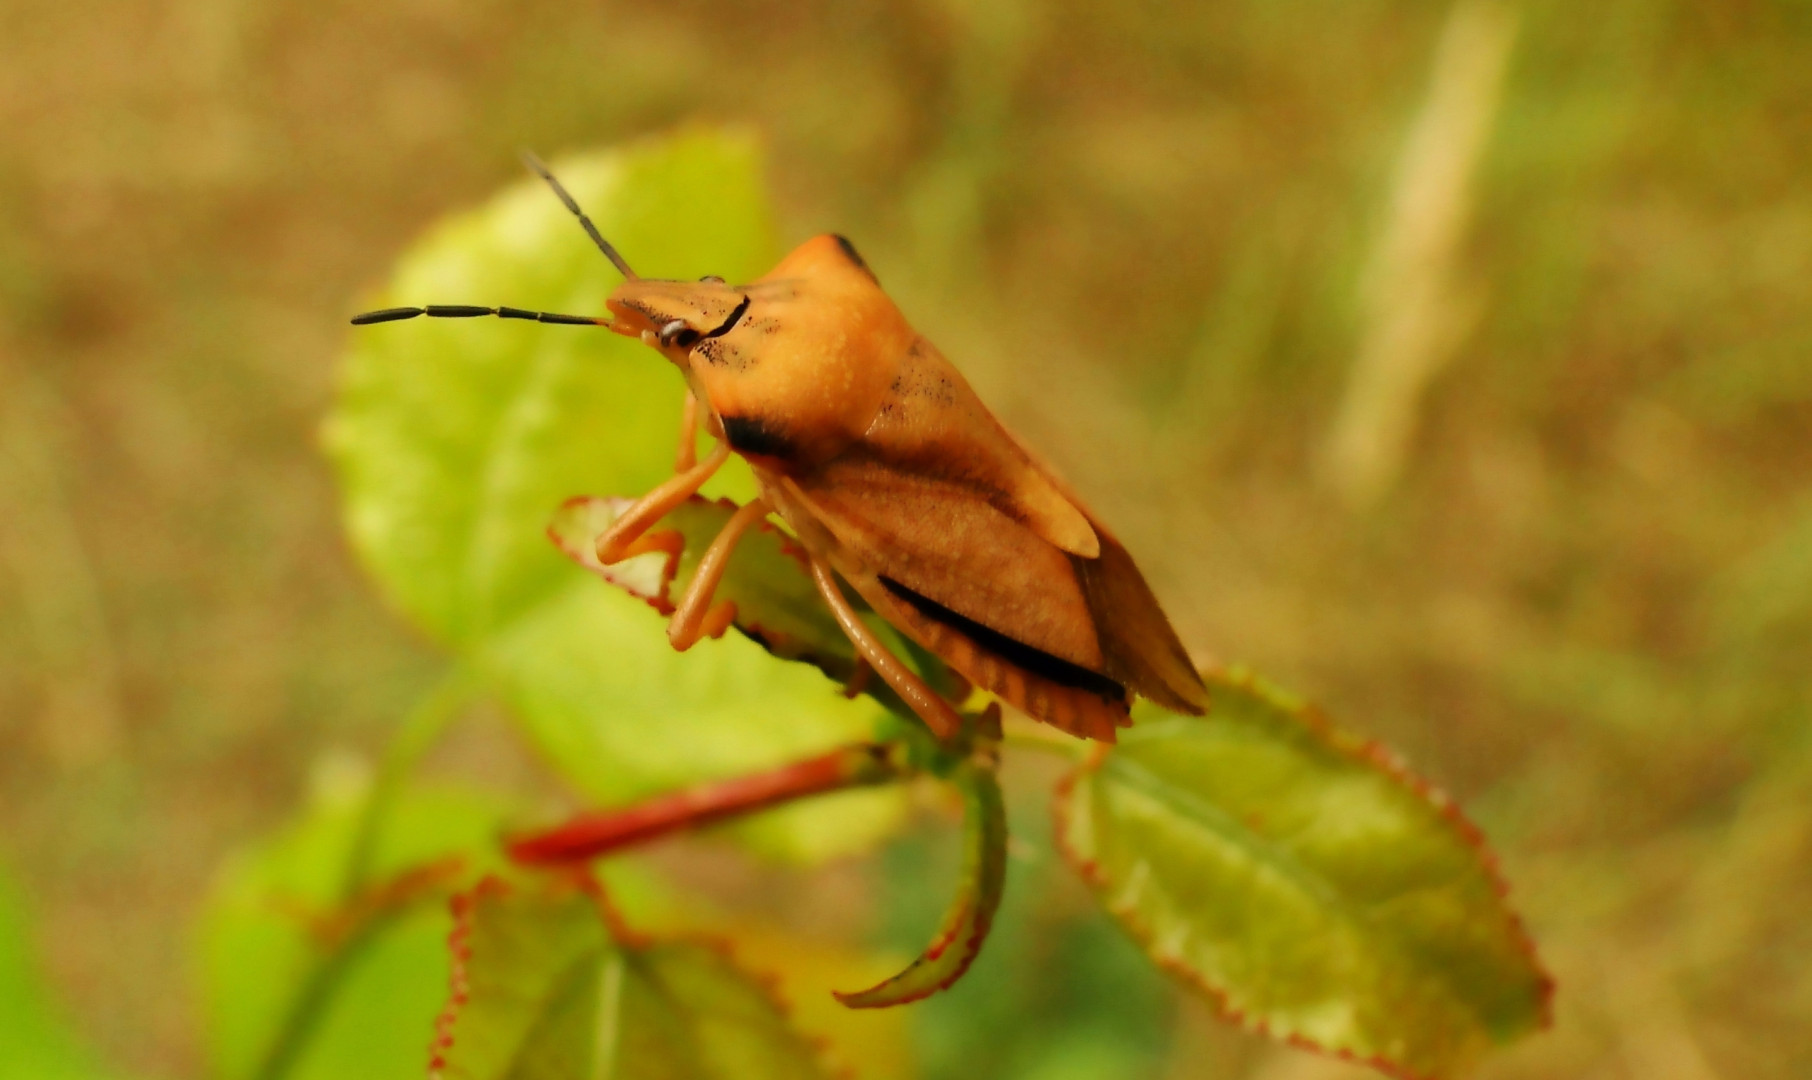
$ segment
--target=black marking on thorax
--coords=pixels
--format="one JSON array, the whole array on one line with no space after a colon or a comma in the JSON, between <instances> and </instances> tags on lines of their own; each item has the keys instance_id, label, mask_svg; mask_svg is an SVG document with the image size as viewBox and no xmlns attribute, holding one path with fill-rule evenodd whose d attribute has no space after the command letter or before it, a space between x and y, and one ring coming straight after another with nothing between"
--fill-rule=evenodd
<instances>
[{"instance_id":1,"label":"black marking on thorax","mask_svg":"<svg viewBox=\"0 0 1812 1080\"><path fill-rule=\"evenodd\" d=\"M741 453L769 457L784 460L789 459L797 454L797 445L777 426L754 416L725 416L721 419L726 438L733 449Z\"/></svg>"},{"instance_id":2,"label":"black marking on thorax","mask_svg":"<svg viewBox=\"0 0 1812 1080\"><path fill-rule=\"evenodd\" d=\"M720 337L729 332L737 323L748 309L752 299L746 294L742 296L740 302L723 322L718 327L703 334L703 338L715 338Z\"/></svg>"},{"instance_id":3,"label":"black marking on thorax","mask_svg":"<svg viewBox=\"0 0 1812 1080\"><path fill-rule=\"evenodd\" d=\"M730 315L717 327L703 334L692 351L712 365L721 365L740 371L752 365L754 357L747 354L725 338L728 333L739 326L751 305L751 297L745 294Z\"/></svg>"},{"instance_id":4,"label":"black marking on thorax","mask_svg":"<svg viewBox=\"0 0 1812 1080\"><path fill-rule=\"evenodd\" d=\"M977 645L1030 672L1057 684L1093 693L1112 701L1125 702L1127 694L1124 687L1113 679L1023 643L958 613L882 574L878 580L891 593L928 618L957 630L974 641Z\"/></svg>"}]
</instances>

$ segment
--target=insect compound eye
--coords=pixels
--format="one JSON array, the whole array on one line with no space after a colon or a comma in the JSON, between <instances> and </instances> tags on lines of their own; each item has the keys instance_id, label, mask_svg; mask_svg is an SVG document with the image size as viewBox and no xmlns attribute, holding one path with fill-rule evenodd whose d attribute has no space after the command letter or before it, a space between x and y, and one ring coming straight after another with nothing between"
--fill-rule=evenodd
<instances>
[{"instance_id":1,"label":"insect compound eye","mask_svg":"<svg viewBox=\"0 0 1812 1080\"><path fill-rule=\"evenodd\" d=\"M681 319L674 319L661 327L658 333L659 341L663 347L678 346L684 348L688 348L697 342L701 335L689 326Z\"/></svg>"},{"instance_id":2,"label":"insect compound eye","mask_svg":"<svg viewBox=\"0 0 1812 1080\"><path fill-rule=\"evenodd\" d=\"M715 275L705 275L699 279L701 283L725 284L725 278Z\"/></svg>"}]
</instances>

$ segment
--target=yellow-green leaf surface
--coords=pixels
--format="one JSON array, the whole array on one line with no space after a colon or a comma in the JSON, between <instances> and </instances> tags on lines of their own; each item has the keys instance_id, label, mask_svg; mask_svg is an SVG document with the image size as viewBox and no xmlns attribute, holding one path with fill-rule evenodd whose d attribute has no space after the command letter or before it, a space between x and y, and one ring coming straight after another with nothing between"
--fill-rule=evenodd
<instances>
[{"instance_id":1,"label":"yellow-green leaf surface","mask_svg":"<svg viewBox=\"0 0 1812 1080\"><path fill-rule=\"evenodd\" d=\"M740 635L675 653L644 603L598 586L547 543L546 524L568 497L592 492L637 496L671 474L684 384L654 350L601 329L500 321L419 319L352 330L338 401L324 433L342 481L346 523L354 545L394 607L484 673L549 761L591 798L606 803L778 764L870 735L876 708L844 699L816 671L775 662ZM552 161L554 171L638 271L648 277L749 279L766 271L775 257L757 143L747 133L695 130L610 152ZM407 253L388 284L365 304L481 303L596 314L620 278L546 186L526 177L479 210L446 221ZM868 792L827 827L784 812L762 826L781 851L809 856L858 847L894 818L887 795ZM713 490L746 498L753 490L746 469L734 461Z\"/></svg>"},{"instance_id":2,"label":"yellow-green leaf surface","mask_svg":"<svg viewBox=\"0 0 1812 1080\"><path fill-rule=\"evenodd\" d=\"M460 901L453 943L456 967L455 996L442 1020L433 1076L474 1080L817 1080L826 1076L813 1045L793 1028L766 985L737 968L720 948L691 941L619 940L607 924L598 899L587 890L490 881Z\"/></svg>"},{"instance_id":3,"label":"yellow-green leaf surface","mask_svg":"<svg viewBox=\"0 0 1812 1080\"><path fill-rule=\"evenodd\" d=\"M1227 1012L1258 1030L1415 1077L1455 1076L1490 1048L1544 1025L1550 987L1477 834L1439 794L1411 778L1377 749L1333 730L1303 706L1241 677L1212 677L1210 711L1201 719L1139 709L1135 725L1067 782L1056 800L1063 847L1106 905L1157 962L1203 989Z\"/></svg>"},{"instance_id":4,"label":"yellow-green leaf surface","mask_svg":"<svg viewBox=\"0 0 1812 1080\"><path fill-rule=\"evenodd\" d=\"M213 1076L228 1080L261 1075L280 1033L289 1025L304 987L355 931L341 895L363 805L362 792L330 792L299 822L236 857L219 876L200 925L202 993ZM445 892L427 891L371 923L368 937L350 954L287 1074L293 1080L380 1080L420 1074L434 1017L444 997L447 976ZM374 882L438 861L493 850L503 814L501 806L467 793L442 788L407 791L395 805L372 856Z\"/></svg>"}]
</instances>

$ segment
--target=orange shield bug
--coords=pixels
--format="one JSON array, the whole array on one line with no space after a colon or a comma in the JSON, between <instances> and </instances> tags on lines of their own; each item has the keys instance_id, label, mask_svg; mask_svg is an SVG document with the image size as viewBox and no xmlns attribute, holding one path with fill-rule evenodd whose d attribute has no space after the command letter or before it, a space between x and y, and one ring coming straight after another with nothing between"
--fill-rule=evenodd
<instances>
[{"instance_id":1,"label":"orange shield bug","mask_svg":"<svg viewBox=\"0 0 1812 1080\"><path fill-rule=\"evenodd\" d=\"M754 283L652 280L638 277L540 161L528 160L626 279L607 300L608 318L459 305L385 309L354 317L357 325L411 318L494 316L605 327L648 344L680 369L688 388L676 475L630 506L596 542L599 561L610 564L660 546L651 526L694 494L734 451L750 463L761 495L737 511L708 548L668 628L676 649L724 631L736 615L732 604L711 602L732 550L749 525L777 513L807 551L814 583L862 658L945 740L959 730L958 714L863 625L838 582L839 578L886 621L973 682L1035 718L1081 737L1112 741L1136 693L1172 710L1200 714L1206 704L1205 686L1131 557L1052 470L1024 449L985 407L951 362L911 327L847 239L829 234L806 241ZM702 461L694 455L695 428L701 423L718 444Z\"/></svg>"}]
</instances>

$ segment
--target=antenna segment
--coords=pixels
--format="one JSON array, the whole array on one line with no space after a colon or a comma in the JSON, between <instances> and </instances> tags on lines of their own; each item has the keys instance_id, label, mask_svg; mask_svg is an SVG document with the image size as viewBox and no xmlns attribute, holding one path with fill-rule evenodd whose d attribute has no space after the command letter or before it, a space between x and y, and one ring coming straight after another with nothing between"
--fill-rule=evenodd
<instances>
[{"instance_id":1,"label":"antenna segment","mask_svg":"<svg viewBox=\"0 0 1812 1080\"><path fill-rule=\"evenodd\" d=\"M636 280L640 279L613 246L604 238L591 220L581 209L575 200L552 174L541 160L530 151L524 150L521 155L526 165L546 182L569 211L577 217L582 227L601 251L627 279Z\"/></svg>"},{"instance_id":2,"label":"antenna segment","mask_svg":"<svg viewBox=\"0 0 1812 1080\"><path fill-rule=\"evenodd\" d=\"M610 320L606 318L533 311L505 306L491 307L464 305L428 305L424 307L399 307L377 310L356 315L351 320L352 325L365 325L410 319L421 316L436 318L464 318L490 316L565 325L610 325Z\"/></svg>"}]
</instances>

